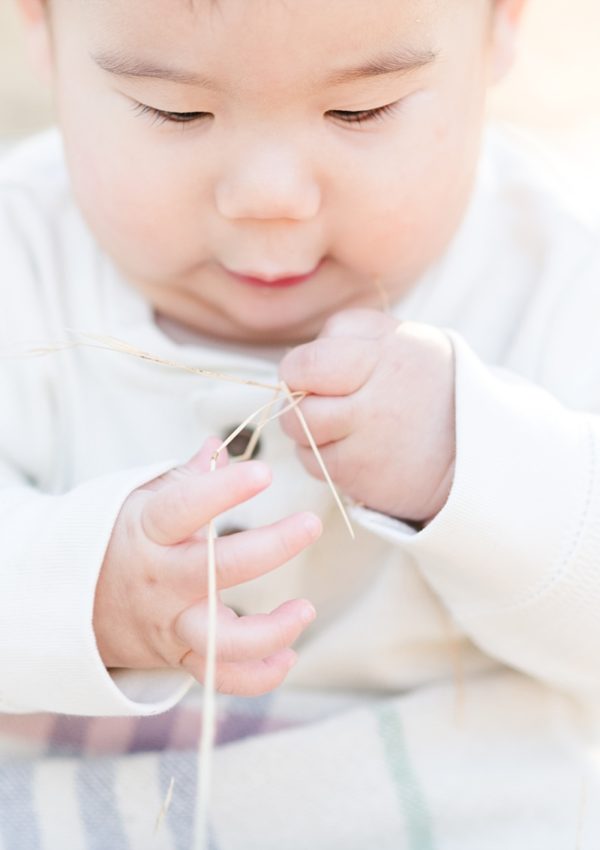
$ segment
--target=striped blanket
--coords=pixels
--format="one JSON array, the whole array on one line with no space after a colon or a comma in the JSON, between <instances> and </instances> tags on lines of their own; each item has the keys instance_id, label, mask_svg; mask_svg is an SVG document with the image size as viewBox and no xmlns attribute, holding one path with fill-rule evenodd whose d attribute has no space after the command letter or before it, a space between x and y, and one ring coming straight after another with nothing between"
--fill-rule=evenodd
<instances>
[{"instance_id":1,"label":"striped blanket","mask_svg":"<svg viewBox=\"0 0 600 850\"><path fill-rule=\"evenodd\" d=\"M221 698L211 806L211 850L473 850L596 850L600 845L600 784L591 753L586 759L569 729L569 709L559 701L531 700L535 686L516 676L511 702L501 703L506 684L487 680L469 689L458 717L456 695L451 686L439 686L422 693L387 699L281 691L260 699ZM179 707L166 714L143 719L95 719L45 715L0 717L0 850L191 850L196 777L196 746L200 724L200 694L194 690ZM172 779L175 783L172 804L158 832L155 824Z\"/></svg>"}]
</instances>

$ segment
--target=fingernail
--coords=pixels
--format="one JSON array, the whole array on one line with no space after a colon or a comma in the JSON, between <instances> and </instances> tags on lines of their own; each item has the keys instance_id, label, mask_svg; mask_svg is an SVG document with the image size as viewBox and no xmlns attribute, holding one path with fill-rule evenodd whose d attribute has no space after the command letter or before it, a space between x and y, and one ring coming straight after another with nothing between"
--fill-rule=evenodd
<instances>
[{"instance_id":1,"label":"fingernail","mask_svg":"<svg viewBox=\"0 0 600 850\"><path fill-rule=\"evenodd\" d=\"M302 621L306 624L313 622L317 615L316 609L312 605L308 604L304 606L304 607L301 613L301 617Z\"/></svg>"},{"instance_id":2,"label":"fingernail","mask_svg":"<svg viewBox=\"0 0 600 850\"><path fill-rule=\"evenodd\" d=\"M316 515L310 513L306 513L304 517L304 529L308 532L310 536L319 536L322 531L322 524L320 520Z\"/></svg>"},{"instance_id":3,"label":"fingernail","mask_svg":"<svg viewBox=\"0 0 600 850\"><path fill-rule=\"evenodd\" d=\"M258 461L249 461L247 467L250 471L252 477L255 484L260 485L270 483L272 477L270 468L262 462Z\"/></svg>"}]
</instances>

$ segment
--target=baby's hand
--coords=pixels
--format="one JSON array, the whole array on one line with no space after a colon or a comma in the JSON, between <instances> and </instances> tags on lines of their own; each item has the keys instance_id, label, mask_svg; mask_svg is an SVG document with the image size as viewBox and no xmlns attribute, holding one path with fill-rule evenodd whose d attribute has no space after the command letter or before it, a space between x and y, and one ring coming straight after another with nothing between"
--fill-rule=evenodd
<instances>
[{"instance_id":1,"label":"baby's hand","mask_svg":"<svg viewBox=\"0 0 600 850\"><path fill-rule=\"evenodd\" d=\"M331 317L317 340L294 348L282 361L280 375L292 390L304 390L311 393L300 405L333 480L344 492L363 505L407 521L426 522L436 515L447 500L454 472L455 439L454 426L454 370L451 344L444 333L427 325L399 322L391 317L371 310L348 310ZM322 477L307 440L293 411L283 417L283 428L296 443L300 459L311 474Z\"/></svg>"},{"instance_id":2,"label":"baby's hand","mask_svg":"<svg viewBox=\"0 0 600 850\"><path fill-rule=\"evenodd\" d=\"M210 472L210 458L220 443L210 439L190 462L135 490L125 502L114 527L98 583L94 612L94 627L99 650L106 667L138 668L182 667L202 682L207 631L207 578L208 552L205 531L210 519L263 491L270 483L269 469L259 461L227 465L226 458L215 472ZM279 686L296 659L290 647L315 615L313 607L305 600L287 601L271 613L238 617L234 611L219 602L217 628L217 689L225 694L258 695ZM221 589L240 584L280 566L317 539L321 532L320 520L310 513L291 516L267 527L237 533L216 541L217 587Z\"/></svg>"}]
</instances>

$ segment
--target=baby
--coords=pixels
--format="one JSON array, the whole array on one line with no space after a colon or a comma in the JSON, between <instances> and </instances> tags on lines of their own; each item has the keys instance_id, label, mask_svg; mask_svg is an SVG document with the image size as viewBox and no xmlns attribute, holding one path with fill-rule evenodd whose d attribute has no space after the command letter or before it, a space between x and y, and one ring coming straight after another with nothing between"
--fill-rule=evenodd
<instances>
[{"instance_id":1,"label":"baby","mask_svg":"<svg viewBox=\"0 0 600 850\"><path fill-rule=\"evenodd\" d=\"M142 351L221 376L219 380L84 345L40 358L5 356L0 363L0 541L1 753L0 848L144 848L169 775L178 779L178 795L158 841L167 847L190 848L195 748L181 734L192 679L203 682L207 623L207 524L217 521L218 612L217 681L219 692L239 697L271 693L217 752L211 816L214 846L222 849L567 850L600 842L600 783L592 760L600 707L600 433L596 330L600 296L600 258L593 235L564 209L531 162L500 136L481 137L486 91L508 69L524 0L19 0L35 57L51 74L60 128L28 142L0 164L0 246L5 284L0 339L6 353L64 341L72 330L121 339ZM349 503L357 540L348 536L304 431L292 411L262 433L253 459L209 469L211 455L229 433L271 397L279 381L308 394L300 406L332 478ZM154 736L123 734L122 720L105 727L103 750L92 725L58 724L61 715L141 717L161 714ZM30 714L46 749L18 741L17 715Z\"/></svg>"}]
</instances>

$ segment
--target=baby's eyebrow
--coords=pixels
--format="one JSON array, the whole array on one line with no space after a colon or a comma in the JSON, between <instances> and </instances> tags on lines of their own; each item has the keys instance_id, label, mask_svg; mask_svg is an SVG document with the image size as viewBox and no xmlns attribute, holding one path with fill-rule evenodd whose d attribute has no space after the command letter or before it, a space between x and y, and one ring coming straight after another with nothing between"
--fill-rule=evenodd
<instances>
[{"instance_id":1,"label":"baby's eyebrow","mask_svg":"<svg viewBox=\"0 0 600 850\"><path fill-rule=\"evenodd\" d=\"M166 66L162 66L116 53L100 53L91 55L94 62L102 69L114 75L128 77L153 78L180 83L186 85L199 86L209 89L217 89L218 87L215 81L198 73Z\"/></svg>"},{"instance_id":2,"label":"baby's eyebrow","mask_svg":"<svg viewBox=\"0 0 600 850\"><path fill-rule=\"evenodd\" d=\"M404 74L433 63L437 57L437 53L431 50L405 49L395 50L369 60L362 64L352 67L338 69L329 74L319 85L330 87L365 78L395 74ZM220 88L215 80L192 71L167 66L163 66L117 53L100 53L91 55L94 62L102 69L114 75L137 78L152 78L215 90Z\"/></svg>"},{"instance_id":3,"label":"baby's eyebrow","mask_svg":"<svg viewBox=\"0 0 600 850\"><path fill-rule=\"evenodd\" d=\"M324 85L333 86L349 82L353 80L390 74L404 74L433 63L437 58L437 52L430 50L405 49L395 50L372 59L360 65L334 71L324 81Z\"/></svg>"}]
</instances>

